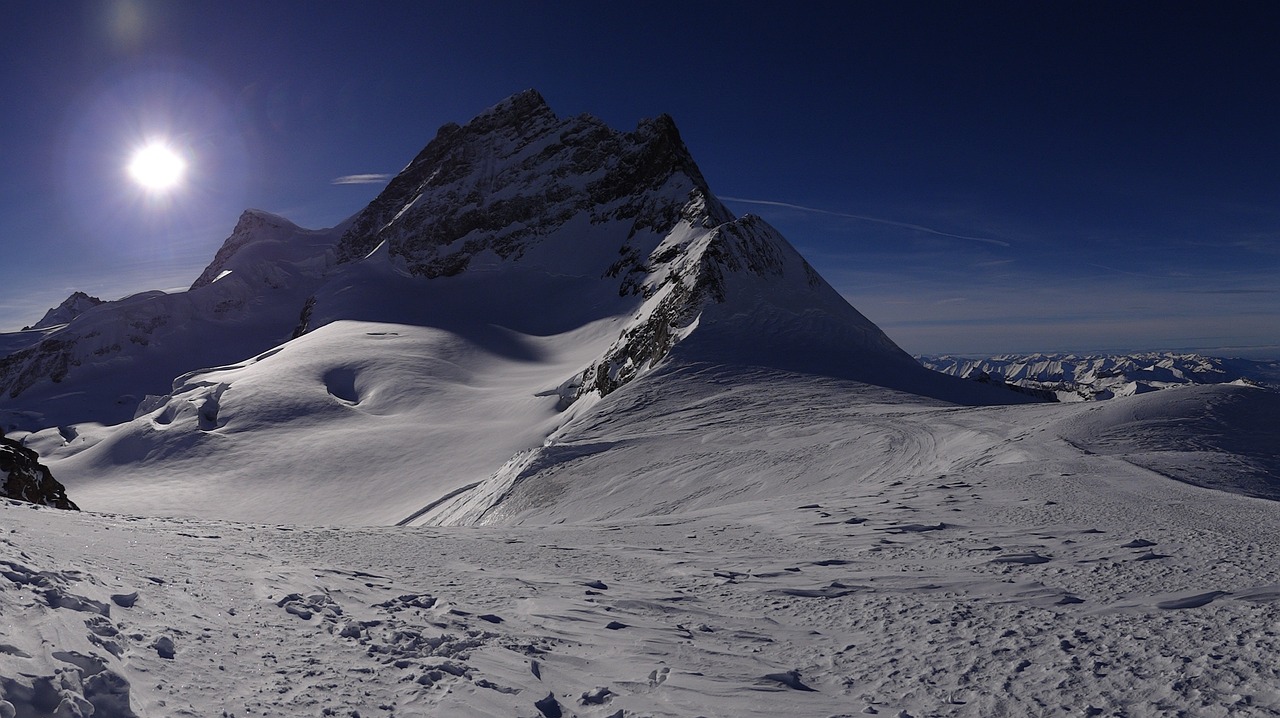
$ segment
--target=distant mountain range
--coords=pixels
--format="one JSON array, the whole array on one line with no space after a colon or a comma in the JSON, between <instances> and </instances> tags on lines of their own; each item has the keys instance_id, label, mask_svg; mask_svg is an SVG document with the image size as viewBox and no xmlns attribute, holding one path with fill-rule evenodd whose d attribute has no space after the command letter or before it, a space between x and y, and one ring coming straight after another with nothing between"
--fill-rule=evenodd
<instances>
[{"instance_id":1,"label":"distant mountain range","mask_svg":"<svg viewBox=\"0 0 1280 718\"><path fill-rule=\"evenodd\" d=\"M1028 355L1000 355L982 359L951 356L920 356L916 358L925 366L942 373L967 379L1008 384L1031 390L1049 392L1060 401L1099 400L1142 393L1186 384L1217 384L1242 381L1275 388L1280 386L1280 361L1214 357L1184 353L1148 352L1124 355L1032 354Z\"/></svg>"}]
</instances>

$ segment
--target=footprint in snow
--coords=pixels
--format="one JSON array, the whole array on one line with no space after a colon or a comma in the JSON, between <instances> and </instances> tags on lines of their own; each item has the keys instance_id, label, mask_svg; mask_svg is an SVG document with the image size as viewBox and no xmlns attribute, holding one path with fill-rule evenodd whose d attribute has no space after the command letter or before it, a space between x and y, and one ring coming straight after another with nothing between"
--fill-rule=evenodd
<instances>
[{"instance_id":1,"label":"footprint in snow","mask_svg":"<svg viewBox=\"0 0 1280 718\"><path fill-rule=\"evenodd\" d=\"M540 700L536 701L534 705L545 718L561 718L563 714L562 708L556 699L554 693L549 693L546 697Z\"/></svg>"},{"instance_id":2,"label":"footprint in snow","mask_svg":"<svg viewBox=\"0 0 1280 718\"><path fill-rule=\"evenodd\" d=\"M170 637L166 636L160 636L152 643L152 647L156 650L158 656L165 659L173 660L176 654L174 643Z\"/></svg>"},{"instance_id":3,"label":"footprint in snow","mask_svg":"<svg viewBox=\"0 0 1280 718\"><path fill-rule=\"evenodd\" d=\"M602 705L608 702L614 694L608 687L596 687L595 689L582 693L580 699L581 705Z\"/></svg>"},{"instance_id":4,"label":"footprint in snow","mask_svg":"<svg viewBox=\"0 0 1280 718\"><path fill-rule=\"evenodd\" d=\"M792 670L781 673L772 673L761 677L761 680L776 682L784 686L795 690L811 692L817 692L813 689L805 684L801 681L799 670Z\"/></svg>"}]
</instances>

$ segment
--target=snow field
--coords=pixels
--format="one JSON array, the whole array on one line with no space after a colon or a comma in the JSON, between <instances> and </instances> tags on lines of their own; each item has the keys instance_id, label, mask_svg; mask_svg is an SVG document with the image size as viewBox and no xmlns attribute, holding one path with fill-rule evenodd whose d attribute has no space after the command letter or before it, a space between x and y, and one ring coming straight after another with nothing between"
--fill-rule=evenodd
<instances>
[{"instance_id":1,"label":"snow field","mask_svg":"<svg viewBox=\"0 0 1280 718\"><path fill-rule=\"evenodd\" d=\"M562 430L561 438L609 446L529 474L518 486L561 482L543 504L504 517L530 524L471 527L304 527L69 513L5 504L0 612L6 620L0 674L11 678L5 699L19 706L26 686L57 685L59 701L124 695L137 715L554 715L960 715L1266 716L1280 712L1275 654L1280 647L1280 508L1276 503L1177 482L1125 459L1074 447L1081 434L1119 436L1115 417L1089 404L958 409L880 389L773 373L720 384L672 372L622 390ZM699 483L718 491L753 472L767 474L796 461L826 478L810 481L802 476L703 503L680 494ZM699 469L698 447L754 458L737 476ZM623 449L652 432L660 437L641 445L653 465L690 455L684 471L652 472ZM1245 387L1206 387L1206 398L1226 401ZM732 404L735 430L714 425ZM111 599L138 594L129 609ZM1166 392L1113 401L1152 401ZM666 421L636 422L645 410Z\"/></svg>"}]
</instances>

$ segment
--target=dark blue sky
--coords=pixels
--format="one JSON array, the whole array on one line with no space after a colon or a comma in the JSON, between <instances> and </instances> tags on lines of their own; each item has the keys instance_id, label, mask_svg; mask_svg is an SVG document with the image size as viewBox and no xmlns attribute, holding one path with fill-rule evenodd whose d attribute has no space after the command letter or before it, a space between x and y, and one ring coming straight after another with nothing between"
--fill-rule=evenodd
<instances>
[{"instance_id":1,"label":"dark blue sky","mask_svg":"<svg viewBox=\"0 0 1280 718\"><path fill-rule=\"evenodd\" d=\"M463 121L519 89L538 88L560 115L589 112L622 129L659 112L671 113L715 192L739 213L755 212L777 226L841 292L910 352L1197 349L1226 354L1280 355L1280 7L1272 3L1075 2L639 3L620 10L605 3L233 2L210 4L109 0L101 2L8 2L0 10L3 161L0 166L0 329L30 323L76 288L111 299L144 289L184 287L201 271L246 206L278 212L305 226L328 226L363 207L381 185L333 183L339 177L397 172L448 121ZM124 176L131 148L152 135L168 136L192 158L185 188L165 199L144 196Z\"/></svg>"}]
</instances>

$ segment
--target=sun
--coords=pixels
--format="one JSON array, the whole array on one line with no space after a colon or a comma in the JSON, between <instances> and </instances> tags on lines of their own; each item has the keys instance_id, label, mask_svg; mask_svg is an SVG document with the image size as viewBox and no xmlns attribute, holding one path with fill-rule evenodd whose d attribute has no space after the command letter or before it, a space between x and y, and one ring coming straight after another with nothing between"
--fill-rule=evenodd
<instances>
[{"instance_id":1,"label":"sun","mask_svg":"<svg viewBox=\"0 0 1280 718\"><path fill-rule=\"evenodd\" d=\"M180 154L162 141L153 141L134 152L127 168L129 175L146 190L153 192L162 192L173 188L180 183L186 169L186 163Z\"/></svg>"}]
</instances>

